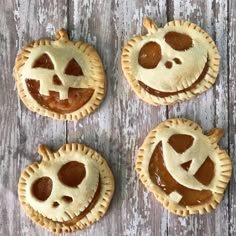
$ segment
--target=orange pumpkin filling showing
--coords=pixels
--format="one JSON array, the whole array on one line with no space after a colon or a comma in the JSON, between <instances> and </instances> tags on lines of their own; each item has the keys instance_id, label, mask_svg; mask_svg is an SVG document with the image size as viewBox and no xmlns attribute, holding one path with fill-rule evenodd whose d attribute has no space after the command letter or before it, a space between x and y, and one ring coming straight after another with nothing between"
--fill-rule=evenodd
<instances>
[{"instance_id":1,"label":"orange pumpkin filling showing","mask_svg":"<svg viewBox=\"0 0 236 236\"><path fill-rule=\"evenodd\" d=\"M141 49L139 53L138 60L139 65L147 69L152 69L156 67L161 60L162 56L161 53L161 49L158 43L154 42L147 42ZM164 38L167 44L172 48L177 51L184 51L190 49L193 45L192 38L186 34L182 34L177 32L172 31L165 34ZM146 91L150 94L154 96L163 98L166 97L189 91L195 88L205 77L208 71L209 66L207 61L204 67L202 72L198 78L190 87L180 90L174 92L170 92L160 91L152 88L147 85L141 81L138 81L139 85ZM171 69L173 65L169 60L165 64L166 68ZM179 58L173 58L173 61L177 64L182 64ZM157 75L157 81L158 79L158 73Z\"/></svg>"},{"instance_id":2,"label":"orange pumpkin filling showing","mask_svg":"<svg viewBox=\"0 0 236 236\"><path fill-rule=\"evenodd\" d=\"M74 225L83 218L93 209L100 197L101 189L102 188L101 179L99 175L99 181L97 189L92 200L88 206L88 207L77 216L73 218L70 220L63 222L65 225L70 226Z\"/></svg>"},{"instance_id":3,"label":"orange pumpkin filling showing","mask_svg":"<svg viewBox=\"0 0 236 236\"><path fill-rule=\"evenodd\" d=\"M94 93L94 89L88 88L69 88L68 93L68 99L61 100L58 92L53 91L49 91L49 96L42 95L39 91L40 87L40 82L36 80L26 79L26 84L30 94L40 105L47 109L60 114L64 114L73 112L79 109L87 103L90 99ZM32 66L32 68L42 68L51 70L55 69L52 61L48 55L45 53L38 57ZM64 73L68 75L75 76L79 76L83 75L82 69L75 59L73 57L68 63L65 69ZM63 83L57 75L54 75L52 79L54 84L59 86L63 86Z\"/></svg>"},{"instance_id":4,"label":"orange pumpkin filling showing","mask_svg":"<svg viewBox=\"0 0 236 236\"><path fill-rule=\"evenodd\" d=\"M76 161L71 161L62 166L58 173L58 176L61 181L65 184L72 187L77 187L82 181L85 177L86 173L85 165ZM65 221L63 223L68 226L74 225L88 214L96 204L100 196L101 189L102 187L100 175L99 176L99 180L98 184L97 189L92 200L89 204L79 215L72 218L71 220Z\"/></svg>"},{"instance_id":5,"label":"orange pumpkin filling showing","mask_svg":"<svg viewBox=\"0 0 236 236\"><path fill-rule=\"evenodd\" d=\"M157 97L161 97L162 98L170 96L189 91L195 89L198 84L204 79L208 71L209 67L207 62L204 67L203 71L202 72L198 78L190 87L174 92L165 92L156 90L148 86L141 81L138 81L139 85L148 92L148 93Z\"/></svg>"},{"instance_id":6,"label":"orange pumpkin filling showing","mask_svg":"<svg viewBox=\"0 0 236 236\"><path fill-rule=\"evenodd\" d=\"M40 82L35 80L29 79L27 79L26 82L27 87L32 97L42 106L49 110L62 114L70 113L75 111L79 109L83 106L89 101L92 96L94 92L94 89L88 88L69 88L68 93L68 99L60 100L59 93L54 91L49 91L49 96L42 95L39 91L40 87Z\"/></svg>"},{"instance_id":7,"label":"orange pumpkin filling showing","mask_svg":"<svg viewBox=\"0 0 236 236\"><path fill-rule=\"evenodd\" d=\"M64 184L69 187L76 188L82 182L85 177L86 173L85 165L81 163L76 161L72 161L63 165L58 172L58 177L60 181ZM52 191L53 185L53 184L52 180L48 177L44 176L35 181L32 186L31 190L33 195L38 199L42 201L45 201L50 195ZM96 191L92 200L89 204L79 215L74 217L70 220L62 222L66 225L70 226L74 225L88 214L96 204L100 197L102 186L100 175L99 176L99 180L98 185ZM76 200L69 196L63 195L67 193L62 191L62 195L61 199L69 203ZM56 201L58 199L55 199L55 203L54 201L52 205L55 209L56 208L61 204Z\"/></svg>"},{"instance_id":8,"label":"orange pumpkin filling showing","mask_svg":"<svg viewBox=\"0 0 236 236\"><path fill-rule=\"evenodd\" d=\"M209 201L212 196L212 192L208 190L203 190L201 191L188 188L178 183L171 175L166 168L165 163L163 158L162 145L161 141L156 147L151 157L149 165L149 172L151 180L155 184L159 187L168 195L172 192L177 192L182 195L182 198L178 204L184 206L191 206L203 204ZM200 168L194 176L199 182L207 186L210 183L214 176L214 164L210 158L208 157ZM183 171L188 171L189 168L192 161L182 164Z\"/></svg>"},{"instance_id":9,"label":"orange pumpkin filling showing","mask_svg":"<svg viewBox=\"0 0 236 236\"><path fill-rule=\"evenodd\" d=\"M148 42L142 47L139 53L138 62L141 66L147 69L152 69L156 67L160 61L161 59L161 47L155 42Z\"/></svg>"}]
</instances>

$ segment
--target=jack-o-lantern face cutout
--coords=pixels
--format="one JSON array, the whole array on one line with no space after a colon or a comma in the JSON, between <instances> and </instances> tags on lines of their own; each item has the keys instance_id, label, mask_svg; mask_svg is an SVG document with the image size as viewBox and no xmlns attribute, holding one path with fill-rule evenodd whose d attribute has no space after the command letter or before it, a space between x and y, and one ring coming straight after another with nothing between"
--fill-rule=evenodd
<instances>
[{"instance_id":1,"label":"jack-o-lantern face cutout","mask_svg":"<svg viewBox=\"0 0 236 236\"><path fill-rule=\"evenodd\" d=\"M206 135L203 134L201 129L197 124L185 119L171 119L161 123L158 127L151 131L140 148L136 164L136 169L143 183L167 209L176 214L184 216L197 213L202 214L210 211L215 208L223 196L224 191L230 178L232 165L228 156L224 150L219 149L218 142L221 138L223 134L223 129L213 129Z\"/></svg>"},{"instance_id":2,"label":"jack-o-lantern face cutout","mask_svg":"<svg viewBox=\"0 0 236 236\"><path fill-rule=\"evenodd\" d=\"M105 87L105 76L102 63L95 49L91 46L83 42L74 42L70 41L67 34L63 28L56 35L57 41L44 39L37 41L31 43L22 49L16 59L15 74L19 94L22 100L29 109L44 115L58 119L77 120L87 115L96 109L103 99Z\"/></svg>"},{"instance_id":3,"label":"jack-o-lantern face cutout","mask_svg":"<svg viewBox=\"0 0 236 236\"><path fill-rule=\"evenodd\" d=\"M217 77L219 64L219 56L218 51L213 41L208 34L195 24L187 21L175 21L167 23L164 28L158 28L152 20L145 18L144 25L148 31L148 34L144 36L137 36L131 39L123 49L122 58L122 66L125 76L132 88L140 98L149 103L155 105L168 105L185 100L190 99L197 94L201 93L211 87Z\"/></svg>"},{"instance_id":4,"label":"jack-o-lantern face cutout","mask_svg":"<svg viewBox=\"0 0 236 236\"><path fill-rule=\"evenodd\" d=\"M69 232L80 230L99 220L105 213L110 203L114 190L114 181L113 176L105 160L96 152L83 145L77 144L66 144L60 148L58 152L53 153L43 145L39 145L39 152L43 158L40 163L34 163L30 165L25 169L20 178L18 191L21 204L28 215L32 220L49 230L56 233Z\"/></svg>"}]
</instances>

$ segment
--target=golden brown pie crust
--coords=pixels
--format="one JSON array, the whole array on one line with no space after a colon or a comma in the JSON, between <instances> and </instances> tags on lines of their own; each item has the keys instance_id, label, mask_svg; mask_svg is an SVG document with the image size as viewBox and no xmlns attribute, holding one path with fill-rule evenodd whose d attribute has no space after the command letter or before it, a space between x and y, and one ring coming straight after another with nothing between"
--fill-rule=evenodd
<instances>
[{"instance_id":1,"label":"golden brown pie crust","mask_svg":"<svg viewBox=\"0 0 236 236\"><path fill-rule=\"evenodd\" d=\"M188 21L178 20L168 22L163 28L159 28L151 19L145 18L143 23L148 32L145 36L139 35L129 40L123 49L121 60L122 68L126 79L131 87L142 100L153 105L169 105L190 99L197 95L202 93L210 88L214 84L218 74L220 59L216 45L210 36L198 26ZM178 40L172 39L178 33ZM179 43L184 41L186 43Z\"/></svg>"},{"instance_id":2,"label":"golden brown pie crust","mask_svg":"<svg viewBox=\"0 0 236 236\"><path fill-rule=\"evenodd\" d=\"M52 152L43 145L39 145L39 153L42 157L42 161L30 164L21 174L18 185L18 194L21 205L31 220L48 230L54 233L61 233L77 231L86 228L100 219L106 212L109 206L114 190L114 179L111 170L102 156L90 148L80 144L65 144L56 152ZM63 207L64 202L68 202L67 208L59 208L61 203ZM80 203L75 200L73 196L78 196ZM75 202L71 210L69 204L73 203L74 200ZM78 175L72 179L73 172ZM92 183L94 179L98 183ZM77 206L74 210L73 208L77 203ZM52 211L54 207L57 211ZM46 202L47 206L41 200ZM51 200L49 195L52 195ZM64 195L63 197L57 197Z\"/></svg>"},{"instance_id":3,"label":"golden brown pie crust","mask_svg":"<svg viewBox=\"0 0 236 236\"><path fill-rule=\"evenodd\" d=\"M64 120L78 120L86 116L95 110L100 104L104 98L106 87L105 75L103 65L99 56L94 47L86 43L80 41L74 42L70 41L65 30L61 28L56 35L56 40L42 39L34 41L22 48L16 58L14 73L19 95L24 104L32 111L52 118Z\"/></svg>"},{"instance_id":4,"label":"golden brown pie crust","mask_svg":"<svg viewBox=\"0 0 236 236\"><path fill-rule=\"evenodd\" d=\"M136 164L136 170L140 179L146 188L153 193L157 200L166 208L173 213L178 215L185 216L192 214L203 214L209 212L217 207L223 197L225 189L231 177L232 165L228 154L223 150L217 144L223 135L223 129L213 128L205 136L199 125L189 120L181 118L167 120L161 123L150 132L139 149ZM182 135L183 141L181 145L180 138L178 135ZM187 137L194 137L194 141Z\"/></svg>"}]
</instances>

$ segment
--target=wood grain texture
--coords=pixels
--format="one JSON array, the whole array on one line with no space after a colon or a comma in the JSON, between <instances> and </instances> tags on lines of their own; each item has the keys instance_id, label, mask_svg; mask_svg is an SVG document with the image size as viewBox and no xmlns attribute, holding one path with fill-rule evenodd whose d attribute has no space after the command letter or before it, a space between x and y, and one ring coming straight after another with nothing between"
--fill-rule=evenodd
<instances>
[{"instance_id":1,"label":"wood grain texture","mask_svg":"<svg viewBox=\"0 0 236 236\"><path fill-rule=\"evenodd\" d=\"M189 1L187 0L181 1L172 1L170 4L171 11L169 16L170 20L175 19L187 19L201 26L206 31L207 31L216 42L221 56L220 73L215 85L211 89L192 100L186 102L169 108L169 117L186 117L199 123L206 132L213 127L222 127L225 131L225 135L220 143L227 151L228 147L227 143L228 131L228 92L227 55L227 2L223 1L204 1L200 2L196 0ZM215 211L209 214L201 216L196 215L187 217L184 219L180 217L172 215L169 215L169 224L173 225L169 229L169 234L172 235L176 234L181 235L229 235L228 228L224 226L229 223L228 204L228 198L226 192L224 200Z\"/></svg>"},{"instance_id":2,"label":"wood grain texture","mask_svg":"<svg viewBox=\"0 0 236 236\"><path fill-rule=\"evenodd\" d=\"M225 135L220 144L230 153L231 159L235 160L236 128L236 85L235 81L236 51L236 1L210 0L205 1L189 0L161 0L157 1L143 0L130 1L108 0L76 0L48 1L12 0L10 1L0 1L0 24L1 28L0 37L0 61L1 65L0 84L4 91L0 93L0 121L2 132L0 151L0 205L0 236L33 235L52 235L31 222L20 208L17 198L17 184L19 176L24 167L34 161L39 160L37 152L37 145L42 142L55 150L66 142L77 142L87 144L102 154L109 164L114 174L116 182L115 194L109 210L106 215L101 221L79 234L83 236L92 235L106 236L113 235L141 236L172 235L199 235L203 236L216 235L236 235L236 202L235 175L233 175L230 185L221 204L216 210L209 214L201 216L192 216L184 218L168 213L140 183L134 170L134 165L138 148L142 143L147 133L161 121L173 117L185 117L197 122L207 131L213 127L224 127ZM130 88L122 73L120 62L121 50L126 41L134 35L145 32L142 26L142 21L145 16L151 17L158 25L162 26L168 21L175 19L187 19L199 25L211 35L216 42L221 56L220 74L215 85L205 93L189 101L169 107L162 106L156 107L147 104L137 98ZM12 73L15 57L19 48L31 40L43 37L54 37L56 30L65 26L72 40L83 40L95 46L104 63L107 79L107 94L104 101L97 111L79 122L71 122L55 121L32 113L22 104L18 98Z\"/></svg>"}]
</instances>

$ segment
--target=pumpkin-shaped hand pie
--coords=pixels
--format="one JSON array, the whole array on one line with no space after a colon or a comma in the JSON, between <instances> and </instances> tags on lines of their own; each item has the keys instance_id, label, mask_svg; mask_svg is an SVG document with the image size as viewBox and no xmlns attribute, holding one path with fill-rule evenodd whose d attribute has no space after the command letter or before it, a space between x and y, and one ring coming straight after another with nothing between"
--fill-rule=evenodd
<instances>
[{"instance_id":1,"label":"pumpkin-shaped hand pie","mask_svg":"<svg viewBox=\"0 0 236 236\"><path fill-rule=\"evenodd\" d=\"M122 58L122 65L123 71L131 87L140 98L149 103L155 105L168 105L190 99L196 95L201 93L210 88L215 81L218 73L219 65L219 55L215 44L209 35L198 26L190 22L181 20L176 20L168 23L162 28L158 28L152 20L145 18L144 25L149 33L144 36L137 36L132 38L123 49Z\"/></svg>"},{"instance_id":2,"label":"pumpkin-shaped hand pie","mask_svg":"<svg viewBox=\"0 0 236 236\"><path fill-rule=\"evenodd\" d=\"M217 143L221 138L223 134L223 129L213 128L205 135L202 133L202 129L195 123L189 120L180 119L171 119L161 123L149 133L140 149L139 147L138 157L136 161L136 169L142 182L148 190L154 193L155 197L169 210L173 213L183 216L191 214L201 214L209 212L217 206L221 200L228 182L231 176L231 172L232 166L229 157L225 151L220 149Z\"/></svg>"},{"instance_id":3,"label":"pumpkin-shaped hand pie","mask_svg":"<svg viewBox=\"0 0 236 236\"><path fill-rule=\"evenodd\" d=\"M70 41L65 30L62 29L56 33L56 40L43 39L30 43L21 50L16 59L15 69L14 73L16 79L19 96L23 102L29 109L42 115L48 116L56 119L71 120L77 120L84 117L96 109L103 99L105 92L105 76L103 66L99 56L94 48L86 43L80 41L76 42Z\"/></svg>"},{"instance_id":4,"label":"pumpkin-shaped hand pie","mask_svg":"<svg viewBox=\"0 0 236 236\"><path fill-rule=\"evenodd\" d=\"M70 232L80 230L85 228L99 220L106 212L111 200L114 190L114 179L112 173L105 160L97 153L91 149L83 145L77 144L64 144L58 151L54 153L49 150L43 145L39 145L39 152L42 157L42 161L38 163L36 162L28 166L21 175L19 180L18 189L19 199L23 208L27 214L32 220L48 230L55 233Z\"/></svg>"}]
</instances>

